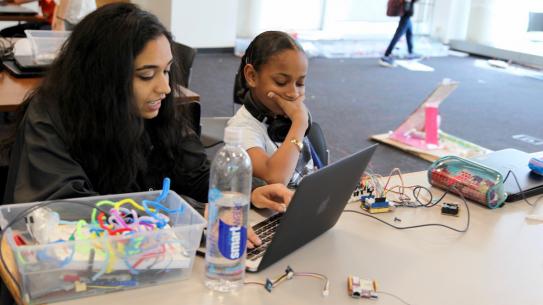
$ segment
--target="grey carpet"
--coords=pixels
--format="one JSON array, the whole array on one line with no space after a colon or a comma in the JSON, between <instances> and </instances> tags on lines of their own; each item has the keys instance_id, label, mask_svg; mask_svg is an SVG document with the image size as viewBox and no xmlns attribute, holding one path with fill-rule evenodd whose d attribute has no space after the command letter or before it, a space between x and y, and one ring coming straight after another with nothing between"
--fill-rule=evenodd
<instances>
[{"instance_id":1,"label":"grey carpet","mask_svg":"<svg viewBox=\"0 0 543 305\"><path fill-rule=\"evenodd\" d=\"M331 153L332 160L336 160L371 144L369 137L374 134L383 133L393 129L407 117L435 87L444 78L450 78L460 82L460 86L439 108L443 119L442 130L490 149L497 150L510 147L529 152L543 151L543 147L525 143L511 138L517 134L526 134L542 138L542 111L543 81L531 78L512 75L502 72L474 67L474 58L442 57L426 59L423 63L436 68L432 73L412 72L401 68L389 69L380 67L375 59L330 59L318 58L310 59L306 93L306 103L315 121L320 123L324 131ZM191 88L200 94L203 116L232 116L232 87L234 75L239 65L239 58L229 54L198 54L193 65ZM377 173L386 174L394 167L399 167L403 172L426 170L430 163L382 144L370 164Z\"/></svg>"}]
</instances>

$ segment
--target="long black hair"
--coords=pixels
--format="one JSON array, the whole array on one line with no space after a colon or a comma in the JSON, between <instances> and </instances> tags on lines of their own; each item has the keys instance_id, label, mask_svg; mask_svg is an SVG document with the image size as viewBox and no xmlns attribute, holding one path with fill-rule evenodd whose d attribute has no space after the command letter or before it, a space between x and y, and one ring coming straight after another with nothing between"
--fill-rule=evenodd
<instances>
[{"instance_id":1,"label":"long black hair","mask_svg":"<svg viewBox=\"0 0 543 305\"><path fill-rule=\"evenodd\" d=\"M293 50L300 51L305 53L301 45L287 33L279 31L265 31L254 38L247 48L243 56L237 73L235 78L234 95L234 102L242 105L244 99L249 90L244 73L244 69L247 64L251 64L257 72L260 68L260 67L268 62L271 57L285 50Z\"/></svg>"},{"instance_id":2,"label":"long black hair","mask_svg":"<svg viewBox=\"0 0 543 305\"><path fill-rule=\"evenodd\" d=\"M155 16L130 3L116 3L101 7L86 17L76 25L71 35L62 48L42 84L29 98L33 102L45 102L58 109L62 125L66 132L64 141L71 156L81 165L96 191L103 194L133 191L139 173L147 171L146 157L149 153L149 147L153 146L163 153L161 157L164 168L173 168L176 163L175 159L181 149L178 144L182 136L189 132L186 117L177 111L174 101L174 96L179 96L178 88L179 80L179 64L174 60L170 75L170 85L172 92L163 100L158 116L150 120L145 120L140 117L134 101L133 88L134 61L138 54L142 52L146 43L163 35L169 40L171 47L173 42L171 35Z\"/></svg>"}]
</instances>

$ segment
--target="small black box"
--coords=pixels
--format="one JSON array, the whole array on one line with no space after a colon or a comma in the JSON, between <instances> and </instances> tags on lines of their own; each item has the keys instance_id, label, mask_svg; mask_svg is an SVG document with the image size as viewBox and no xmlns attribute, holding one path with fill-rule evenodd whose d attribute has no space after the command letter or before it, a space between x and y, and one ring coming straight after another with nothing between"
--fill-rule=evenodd
<instances>
[{"instance_id":1,"label":"small black box","mask_svg":"<svg viewBox=\"0 0 543 305\"><path fill-rule=\"evenodd\" d=\"M444 203L441 209L441 213L446 215L457 216L458 216L459 211L459 207L458 204L450 203Z\"/></svg>"}]
</instances>

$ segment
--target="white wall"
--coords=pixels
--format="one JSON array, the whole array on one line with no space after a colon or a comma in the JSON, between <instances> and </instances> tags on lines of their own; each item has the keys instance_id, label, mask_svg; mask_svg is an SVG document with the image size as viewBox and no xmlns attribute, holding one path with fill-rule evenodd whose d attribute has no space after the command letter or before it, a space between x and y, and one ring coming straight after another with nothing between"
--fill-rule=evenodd
<instances>
[{"instance_id":1,"label":"white wall","mask_svg":"<svg viewBox=\"0 0 543 305\"><path fill-rule=\"evenodd\" d=\"M383 35L390 36L390 33L393 33L397 25L397 18L391 18L386 16L386 8L387 0L328 0L326 3L326 14L324 17L322 30L329 33L342 33L340 37L368 37L368 34L372 36L378 36Z\"/></svg>"},{"instance_id":2,"label":"white wall","mask_svg":"<svg viewBox=\"0 0 543 305\"><path fill-rule=\"evenodd\" d=\"M174 38L177 41L195 48L212 48L233 47L235 41L237 24L238 0L133 0L132 2L137 4L144 9L148 10L157 15L162 23L171 31Z\"/></svg>"},{"instance_id":3,"label":"white wall","mask_svg":"<svg viewBox=\"0 0 543 305\"><path fill-rule=\"evenodd\" d=\"M171 16L171 30L176 40L193 47L200 48L211 48L232 47L235 41L237 24L238 0L172 0Z\"/></svg>"},{"instance_id":4,"label":"white wall","mask_svg":"<svg viewBox=\"0 0 543 305\"><path fill-rule=\"evenodd\" d=\"M172 0L132 0L131 2L138 5L143 9L147 10L156 15L163 24L171 31L171 22Z\"/></svg>"},{"instance_id":5,"label":"white wall","mask_svg":"<svg viewBox=\"0 0 543 305\"><path fill-rule=\"evenodd\" d=\"M237 27L237 35L240 37L253 37L262 32L268 30L297 31L316 30L320 29L322 21L322 13L324 0L239 0L239 5Z\"/></svg>"},{"instance_id":6,"label":"white wall","mask_svg":"<svg viewBox=\"0 0 543 305\"><path fill-rule=\"evenodd\" d=\"M391 18L386 16L387 0L240 0L238 15L237 33L239 37L253 37L262 31L274 29L290 32L299 32L322 31L319 37L342 38L350 38L374 36L389 36L397 27L398 18ZM426 8L417 3L418 8L414 19L416 32L422 31L427 32L426 28L419 27ZM430 3L435 0L425 0Z\"/></svg>"},{"instance_id":7,"label":"white wall","mask_svg":"<svg viewBox=\"0 0 543 305\"><path fill-rule=\"evenodd\" d=\"M355 36L359 33L371 33L376 36L383 35L388 37L395 29L397 25L397 18L386 17L386 6L387 0L197 0L133 0L132 2L156 14L178 41L196 48L234 47L236 37L253 37L265 30L281 30L289 32L312 31L340 32L345 34L341 37ZM326 17L323 13L326 8L328 12ZM454 0L435 0L439 1L456 1Z\"/></svg>"},{"instance_id":8,"label":"white wall","mask_svg":"<svg viewBox=\"0 0 543 305\"><path fill-rule=\"evenodd\" d=\"M472 0L436 0L434 4L430 33L431 36L437 38L446 44L452 39L457 39L462 40L466 38L468 27L471 5Z\"/></svg>"},{"instance_id":9,"label":"white wall","mask_svg":"<svg viewBox=\"0 0 543 305\"><path fill-rule=\"evenodd\" d=\"M490 45L498 46L502 44L510 44L519 39L525 38L528 21L529 11L528 0L517 0L513 2L506 0L472 0L467 39L474 42Z\"/></svg>"},{"instance_id":10,"label":"white wall","mask_svg":"<svg viewBox=\"0 0 543 305\"><path fill-rule=\"evenodd\" d=\"M385 13L387 0L134 0L134 2L158 15L162 22L170 29L177 40L190 46L203 48L234 47L236 37L253 37L264 30L275 29L290 31L308 31L319 30L341 32L344 36L371 33L376 36L389 36L394 30L397 24L397 18L386 17ZM524 34L527 18L523 19L527 12L525 3L543 0L421 0L417 5L415 23L415 32L420 33L428 33L446 43L452 39L467 39L481 43L517 37ZM322 13L325 7L329 11L325 17ZM420 19L425 19L426 23L419 23Z\"/></svg>"},{"instance_id":11,"label":"white wall","mask_svg":"<svg viewBox=\"0 0 543 305\"><path fill-rule=\"evenodd\" d=\"M239 0L236 28L237 29L236 34L239 37L253 37L257 35L260 31L261 25L260 21L262 12L261 7L262 1L248 0Z\"/></svg>"}]
</instances>

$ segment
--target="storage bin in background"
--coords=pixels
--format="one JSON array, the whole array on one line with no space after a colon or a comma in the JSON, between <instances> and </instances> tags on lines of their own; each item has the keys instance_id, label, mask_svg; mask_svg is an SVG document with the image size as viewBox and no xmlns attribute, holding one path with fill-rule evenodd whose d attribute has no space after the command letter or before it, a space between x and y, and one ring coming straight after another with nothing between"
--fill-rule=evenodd
<instances>
[{"instance_id":1,"label":"storage bin in background","mask_svg":"<svg viewBox=\"0 0 543 305\"><path fill-rule=\"evenodd\" d=\"M24 218L6 230L6 226L25 210L44 203L40 202L0 206L0 226L5 232L4 236L16 262L16 271L14 275L18 282L23 302L30 304L40 304L101 294L114 291L137 288L186 279L190 276L196 251L200 243L203 229L206 224L205 219L175 192L169 191L162 205L170 211L161 213L169 217L168 225L161 229L124 235L82 239L78 236L71 240L78 220L84 220L90 223L92 210L96 203L105 200L116 202L126 198L131 198L139 204L144 200L154 200L160 195L160 191L101 196L52 201L46 207L59 214L61 221L59 226L69 239L65 241L40 244L17 245L17 235L28 241L32 239ZM101 210L109 210L109 206L101 206ZM82 230L77 235L91 233ZM132 208L129 204L122 207Z\"/></svg>"},{"instance_id":2,"label":"storage bin in background","mask_svg":"<svg viewBox=\"0 0 543 305\"><path fill-rule=\"evenodd\" d=\"M68 38L71 33L70 31L61 31L39 30L24 30L25 33L31 44L32 53L35 61L38 64L50 64L56 57L64 41Z\"/></svg>"}]
</instances>

